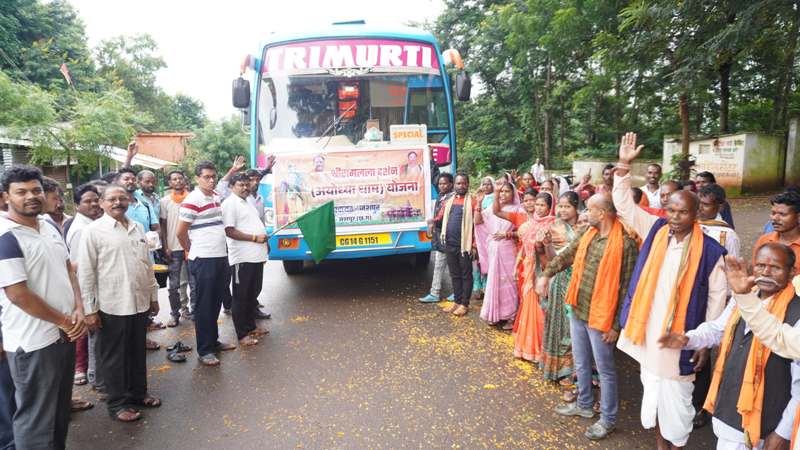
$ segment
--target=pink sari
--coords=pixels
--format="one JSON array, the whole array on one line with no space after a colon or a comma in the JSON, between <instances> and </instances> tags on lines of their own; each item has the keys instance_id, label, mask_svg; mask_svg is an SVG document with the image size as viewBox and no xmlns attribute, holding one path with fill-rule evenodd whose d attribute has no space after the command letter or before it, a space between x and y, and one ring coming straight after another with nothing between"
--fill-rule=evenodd
<instances>
[{"instance_id":1,"label":"pink sari","mask_svg":"<svg viewBox=\"0 0 800 450\"><path fill-rule=\"evenodd\" d=\"M514 340L514 356L531 361L541 362L543 358L543 350L544 312L540 305L539 298L535 291L535 282L538 263L538 256L535 249L535 242L540 241L543 234L555 220L554 216L543 217L533 217L519 227L518 233L521 243L520 256L522 260L519 277L520 301L520 307L516 319L513 332Z\"/></svg>"},{"instance_id":2,"label":"pink sari","mask_svg":"<svg viewBox=\"0 0 800 450\"><path fill-rule=\"evenodd\" d=\"M496 216L488 208L482 212L483 219L489 233L488 248L487 265L488 272L483 303L480 314L481 319L493 323L514 318L518 304L518 291L515 276L517 245L513 239L494 240L492 234L499 232L509 232L514 230L514 223ZM503 211L510 212L519 210L519 202L515 195L514 202L503 207Z\"/></svg>"}]
</instances>

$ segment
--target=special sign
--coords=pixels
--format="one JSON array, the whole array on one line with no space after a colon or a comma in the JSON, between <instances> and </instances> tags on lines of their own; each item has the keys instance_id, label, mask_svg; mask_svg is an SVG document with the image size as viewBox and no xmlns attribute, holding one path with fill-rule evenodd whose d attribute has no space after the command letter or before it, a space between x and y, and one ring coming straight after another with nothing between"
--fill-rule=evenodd
<instances>
[{"instance_id":1,"label":"special sign","mask_svg":"<svg viewBox=\"0 0 800 450\"><path fill-rule=\"evenodd\" d=\"M303 42L294 44L276 46L268 48L262 71L268 73L318 71L322 69L361 68L375 68L409 70L438 73L439 65L434 47L428 44L394 40L353 39L355 40L330 40Z\"/></svg>"},{"instance_id":2,"label":"special sign","mask_svg":"<svg viewBox=\"0 0 800 450\"><path fill-rule=\"evenodd\" d=\"M367 151L339 151L319 153L287 153L279 155L279 162L273 168L275 183L273 190L277 228L285 225L306 212L329 201L334 200L334 212L337 226L360 225L382 225L412 222L424 222L429 196L429 165L424 147L403 149L371 149Z\"/></svg>"}]
</instances>

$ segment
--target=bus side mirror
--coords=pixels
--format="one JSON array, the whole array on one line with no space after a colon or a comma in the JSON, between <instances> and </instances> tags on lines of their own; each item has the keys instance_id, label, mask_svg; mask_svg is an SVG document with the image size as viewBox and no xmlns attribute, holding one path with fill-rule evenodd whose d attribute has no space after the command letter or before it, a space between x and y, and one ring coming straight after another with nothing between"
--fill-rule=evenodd
<instances>
[{"instance_id":1,"label":"bus side mirror","mask_svg":"<svg viewBox=\"0 0 800 450\"><path fill-rule=\"evenodd\" d=\"M456 76L456 91L457 97L459 101L469 101L471 92L471 81L469 75L466 71L459 71Z\"/></svg>"},{"instance_id":2,"label":"bus side mirror","mask_svg":"<svg viewBox=\"0 0 800 450\"><path fill-rule=\"evenodd\" d=\"M250 107L250 82L240 77L232 81L232 98L233 106L240 109L245 109Z\"/></svg>"}]
</instances>

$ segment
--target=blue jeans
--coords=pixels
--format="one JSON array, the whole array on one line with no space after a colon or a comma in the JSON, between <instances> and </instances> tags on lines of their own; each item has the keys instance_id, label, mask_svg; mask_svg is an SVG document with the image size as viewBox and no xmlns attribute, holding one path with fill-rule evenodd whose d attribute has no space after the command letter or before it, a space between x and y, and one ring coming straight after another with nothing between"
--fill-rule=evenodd
<instances>
[{"instance_id":1,"label":"blue jeans","mask_svg":"<svg viewBox=\"0 0 800 450\"><path fill-rule=\"evenodd\" d=\"M573 356L577 375L578 395L577 401L580 408L588 409L593 407L592 382L592 360L594 359L599 374L601 394L601 421L608 427L615 426L619 407L617 379L614 356L615 344L607 344L602 341L602 332L589 327L587 322L571 317L570 322Z\"/></svg>"}]
</instances>

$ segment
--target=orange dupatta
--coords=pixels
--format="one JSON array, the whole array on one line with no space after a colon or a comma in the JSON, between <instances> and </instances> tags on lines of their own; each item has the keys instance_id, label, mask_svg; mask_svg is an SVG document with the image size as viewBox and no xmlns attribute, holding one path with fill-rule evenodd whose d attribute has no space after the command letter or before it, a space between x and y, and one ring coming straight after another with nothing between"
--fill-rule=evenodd
<instances>
[{"instance_id":1,"label":"orange dupatta","mask_svg":"<svg viewBox=\"0 0 800 450\"><path fill-rule=\"evenodd\" d=\"M619 219L616 219L609 233L606 247L600 262L596 276L591 300L588 323L590 327L605 333L611 329L615 318L618 303L619 285L624 243L623 226ZM591 226L581 238L573 261L573 272L567 292L565 302L570 305L577 306L577 299L583 272L585 267L586 254L590 243L599 232L597 228Z\"/></svg>"},{"instance_id":2,"label":"orange dupatta","mask_svg":"<svg viewBox=\"0 0 800 450\"><path fill-rule=\"evenodd\" d=\"M800 437L799 430L800 432L800 405L799 403L795 416L795 421L794 428L790 445L790 449L794 449L796 446Z\"/></svg>"},{"instance_id":3,"label":"orange dupatta","mask_svg":"<svg viewBox=\"0 0 800 450\"><path fill-rule=\"evenodd\" d=\"M754 446L761 440L761 421L764 396L764 371L771 352L766 346L762 345L757 337L753 336L737 404L737 410L742 418L742 426L744 430L746 444ZM724 369L725 362L732 346L735 331L741 316L737 305L733 311L726 327L725 333L721 342L720 351L714 369L713 376L708 395L703 408L713 414ZM788 305L795 298L795 289L791 283L770 300L767 310L783 322ZM795 433L798 428L795 423Z\"/></svg>"},{"instance_id":4,"label":"orange dupatta","mask_svg":"<svg viewBox=\"0 0 800 450\"><path fill-rule=\"evenodd\" d=\"M644 266L631 305L627 323L624 330L625 336L637 345L643 345L645 337L645 332L653 299L658 286L660 267L664 260L669 242L669 227L665 225L655 234L651 247L650 253ZM703 240L703 233L696 221L692 231L687 238L689 241L684 248L677 280L671 291L668 311L672 312L666 319L661 331L682 334L684 330L687 310L702 254Z\"/></svg>"},{"instance_id":5,"label":"orange dupatta","mask_svg":"<svg viewBox=\"0 0 800 450\"><path fill-rule=\"evenodd\" d=\"M172 201L177 204L181 204L188 194L188 191L184 190L183 194L176 194L175 191L172 191L171 196Z\"/></svg>"}]
</instances>

